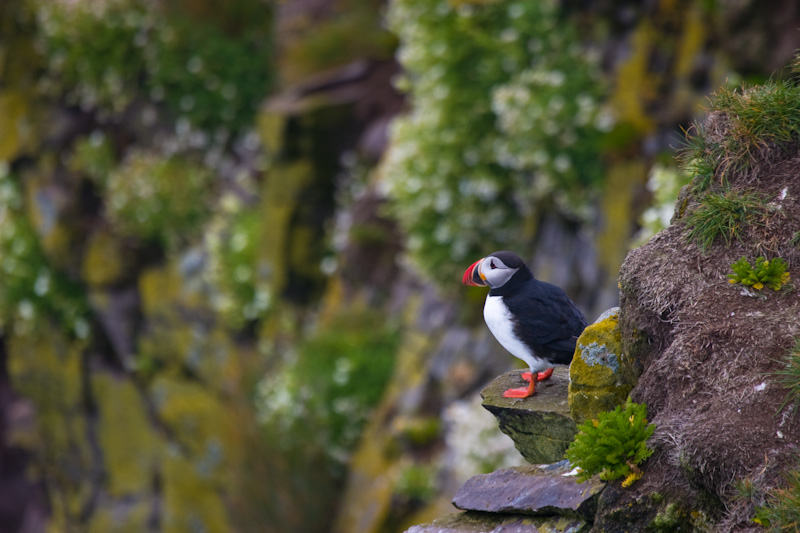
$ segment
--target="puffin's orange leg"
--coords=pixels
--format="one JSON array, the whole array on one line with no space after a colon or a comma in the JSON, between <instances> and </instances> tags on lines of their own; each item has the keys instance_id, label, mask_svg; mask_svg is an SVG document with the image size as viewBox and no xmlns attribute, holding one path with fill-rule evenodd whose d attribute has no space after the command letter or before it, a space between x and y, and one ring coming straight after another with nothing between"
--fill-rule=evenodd
<instances>
[{"instance_id":1,"label":"puffin's orange leg","mask_svg":"<svg viewBox=\"0 0 800 533\"><path fill-rule=\"evenodd\" d=\"M552 367L544 371L537 374L537 381L542 381L550 378L553 372L554 368ZM531 372L524 372L520 375L524 381L530 381L531 377Z\"/></svg>"},{"instance_id":2,"label":"puffin's orange leg","mask_svg":"<svg viewBox=\"0 0 800 533\"><path fill-rule=\"evenodd\" d=\"M531 396L535 394L535 388L537 380L531 379L528 387L515 388L509 389L504 392L502 396L506 398L526 398Z\"/></svg>"}]
</instances>

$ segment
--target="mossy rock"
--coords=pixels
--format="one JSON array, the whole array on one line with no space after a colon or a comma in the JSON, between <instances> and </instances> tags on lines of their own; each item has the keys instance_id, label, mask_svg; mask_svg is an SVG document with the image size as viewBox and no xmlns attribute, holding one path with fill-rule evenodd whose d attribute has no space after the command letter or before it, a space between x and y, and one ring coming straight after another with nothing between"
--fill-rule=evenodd
<instances>
[{"instance_id":1,"label":"mossy rock","mask_svg":"<svg viewBox=\"0 0 800 533\"><path fill-rule=\"evenodd\" d=\"M108 230L104 228L92 233L89 237L82 267L82 278L91 286L106 286L116 284L130 278L131 272L131 264L125 261L125 258L130 257L129 251L125 250L120 239Z\"/></svg>"},{"instance_id":2,"label":"mossy rock","mask_svg":"<svg viewBox=\"0 0 800 533\"><path fill-rule=\"evenodd\" d=\"M31 98L22 91L13 91L7 90L0 93L0 161L13 161L24 149L25 145L30 142L31 132L30 124L25 124L29 111Z\"/></svg>"},{"instance_id":3,"label":"mossy rock","mask_svg":"<svg viewBox=\"0 0 800 533\"><path fill-rule=\"evenodd\" d=\"M143 533L157 531L152 527L155 502L153 498L132 501L126 500L122 502L101 502L92 516L85 531L89 533Z\"/></svg>"},{"instance_id":4,"label":"mossy rock","mask_svg":"<svg viewBox=\"0 0 800 533\"><path fill-rule=\"evenodd\" d=\"M606 312L593 324L587 327L578 339L575 353L570 368L570 378L568 398L570 414L577 423L597 418L598 413L611 410L625 401L632 387L624 378L623 365L627 363L622 352L622 339L618 325L619 307Z\"/></svg>"},{"instance_id":5,"label":"mossy rock","mask_svg":"<svg viewBox=\"0 0 800 533\"><path fill-rule=\"evenodd\" d=\"M567 391L569 378L567 368L557 366L551 378L538 384L536 395L522 400L505 398L501 395L506 389L525 385L518 370L508 372L497 378L481 392L484 407L497 418L501 430L513 440L516 447L526 460L533 464L549 464L562 460L577 431L575 423L570 416L567 398Z\"/></svg>"},{"instance_id":6,"label":"mossy rock","mask_svg":"<svg viewBox=\"0 0 800 533\"><path fill-rule=\"evenodd\" d=\"M505 531L523 533L549 533L564 532L577 533L589 531L591 524L580 518L555 516L549 517L540 517L487 513L467 511L467 512L453 514L442 517L429 524L418 525L410 528L407 533L481 533L489 531L498 532Z\"/></svg>"},{"instance_id":7,"label":"mossy rock","mask_svg":"<svg viewBox=\"0 0 800 533\"><path fill-rule=\"evenodd\" d=\"M102 452L109 493L116 498L134 495L142 495L151 490L161 451L161 447L155 426L151 425L142 395L130 380L120 379L107 374L95 373L91 378L92 391L99 413L99 422L97 426L97 435Z\"/></svg>"},{"instance_id":8,"label":"mossy rock","mask_svg":"<svg viewBox=\"0 0 800 533\"><path fill-rule=\"evenodd\" d=\"M175 371L186 369L199 376L217 390L226 390L239 379L240 368L237 348L234 341L215 318L214 310L210 302L214 289L207 284L200 274L201 270L187 267L194 259L186 255L180 263L173 261L164 266L147 269L139 278L139 288L144 318L144 327L139 339L138 366L145 375L160 368Z\"/></svg>"},{"instance_id":9,"label":"mossy rock","mask_svg":"<svg viewBox=\"0 0 800 533\"><path fill-rule=\"evenodd\" d=\"M29 399L35 408L35 426L31 452L36 455L39 475L48 480L48 491L51 497L53 530L69 531L77 527L86 508L93 497L94 461L95 452L89 438L83 384L83 343L70 340L57 328L40 323L40 328L23 334L12 334L7 338L8 368L9 379L17 393Z\"/></svg>"},{"instance_id":10,"label":"mossy rock","mask_svg":"<svg viewBox=\"0 0 800 533\"><path fill-rule=\"evenodd\" d=\"M219 485L205 476L195 461L190 460L180 454L175 447L165 455L163 474L163 485L164 503L162 527L164 531L196 531L219 532L232 530L232 525L225 507L224 495Z\"/></svg>"},{"instance_id":11,"label":"mossy rock","mask_svg":"<svg viewBox=\"0 0 800 533\"><path fill-rule=\"evenodd\" d=\"M221 480L225 477L227 453L226 448L228 437L232 432L229 426L231 417L226 411L226 407L212 389L205 387L199 383L183 379L160 376L153 382L152 395L157 413L160 419L169 430L170 435L180 447L182 453L195 461L199 473L207 478Z\"/></svg>"}]
</instances>

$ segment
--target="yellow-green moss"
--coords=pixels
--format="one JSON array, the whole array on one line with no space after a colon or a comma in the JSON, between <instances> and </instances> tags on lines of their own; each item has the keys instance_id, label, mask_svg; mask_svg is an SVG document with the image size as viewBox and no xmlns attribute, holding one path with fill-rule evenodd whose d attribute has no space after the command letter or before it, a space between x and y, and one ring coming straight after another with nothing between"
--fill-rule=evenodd
<instances>
[{"instance_id":1,"label":"yellow-green moss","mask_svg":"<svg viewBox=\"0 0 800 533\"><path fill-rule=\"evenodd\" d=\"M83 409L84 405L82 382L82 344L65 337L57 327L46 328L46 337L37 330L24 335L12 334L7 339L9 377L17 393L30 399L36 410L35 446L33 450L44 477L48 480L48 488L53 515L52 526L66 530L75 526L92 496L92 451L87 435L87 425Z\"/></svg>"},{"instance_id":2,"label":"yellow-green moss","mask_svg":"<svg viewBox=\"0 0 800 533\"><path fill-rule=\"evenodd\" d=\"M648 71L650 64L654 30L649 22L645 20L637 27L632 36L630 46L631 54L629 58L617 68L616 87L611 98L611 102L619 123L630 124L638 134L645 134L653 130L655 126L653 118L649 116L645 107L646 103L654 99L657 93L657 81Z\"/></svg>"},{"instance_id":3,"label":"yellow-green moss","mask_svg":"<svg viewBox=\"0 0 800 533\"><path fill-rule=\"evenodd\" d=\"M56 185L53 181L57 166L56 157L51 153L45 153L40 159L37 169L24 175L22 181L24 192L26 213L39 238L39 243L47 258L53 266L66 271L73 271L76 264L80 264L81 258L79 254L81 249L80 242L83 238L78 229L78 221L74 215L73 210L77 192L60 184Z\"/></svg>"},{"instance_id":4,"label":"yellow-green moss","mask_svg":"<svg viewBox=\"0 0 800 533\"><path fill-rule=\"evenodd\" d=\"M99 422L97 426L97 433L103 457L109 492L114 497L141 494L151 489L156 470L160 448L155 426L150 424L141 394L130 380L119 379L105 374L95 373L91 379L92 391L99 413Z\"/></svg>"},{"instance_id":5,"label":"yellow-green moss","mask_svg":"<svg viewBox=\"0 0 800 533\"><path fill-rule=\"evenodd\" d=\"M594 419L601 412L610 410L623 403L627 397L631 387L624 379L622 369L623 361L621 332L618 327L618 311L605 319L587 327L578 340L574 357L570 367L570 381L568 397L570 413L574 420L579 423L589 419Z\"/></svg>"},{"instance_id":6,"label":"yellow-green moss","mask_svg":"<svg viewBox=\"0 0 800 533\"><path fill-rule=\"evenodd\" d=\"M301 194L314 178L314 171L310 161L300 161L292 164L276 167L265 182L262 198L263 227L261 248L263 261L269 268L268 284L271 294L280 294L287 284L289 267L291 259L289 254L290 250L299 249L291 239L293 233L290 226L293 216L303 199Z\"/></svg>"},{"instance_id":7,"label":"yellow-green moss","mask_svg":"<svg viewBox=\"0 0 800 533\"><path fill-rule=\"evenodd\" d=\"M0 92L0 161L10 161L19 155L27 141L27 137L31 134L26 126L26 118L29 112L29 101L21 91L7 91Z\"/></svg>"},{"instance_id":8,"label":"yellow-green moss","mask_svg":"<svg viewBox=\"0 0 800 533\"><path fill-rule=\"evenodd\" d=\"M164 531L179 533L192 533L197 531L224 532L233 530L224 503L224 496L218 484L201 473L196 460L188 460L174 448L165 455L163 474L163 494L164 502L162 527Z\"/></svg>"},{"instance_id":9,"label":"yellow-green moss","mask_svg":"<svg viewBox=\"0 0 800 533\"><path fill-rule=\"evenodd\" d=\"M628 251L631 215L635 185L645 183L647 175L647 169L643 161L637 160L626 160L617 162L610 167L607 174L607 185L604 190L602 201L603 225L598 236L599 261L602 267L608 272L615 272L624 259Z\"/></svg>"},{"instance_id":10,"label":"yellow-green moss","mask_svg":"<svg viewBox=\"0 0 800 533\"><path fill-rule=\"evenodd\" d=\"M154 381L152 387L152 396L159 419L164 423L184 454L192 460L197 469L197 474L207 479L222 481L225 475L227 458L226 443L230 431L228 427L230 418L226 415L226 407L212 390L198 383L177 378L159 376Z\"/></svg>"},{"instance_id":11,"label":"yellow-green moss","mask_svg":"<svg viewBox=\"0 0 800 533\"><path fill-rule=\"evenodd\" d=\"M114 236L108 229L104 228L92 233L89 237L82 267L82 278L90 285L108 285L116 283L126 278L129 273L129 265L125 260L127 255L118 236Z\"/></svg>"},{"instance_id":12,"label":"yellow-green moss","mask_svg":"<svg viewBox=\"0 0 800 533\"><path fill-rule=\"evenodd\" d=\"M149 525L153 511L153 502L149 500L144 500L133 503L127 502L116 507L109 505L100 505L92 516L86 529L86 533L139 533L151 531Z\"/></svg>"},{"instance_id":13,"label":"yellow-green moss","mask_svg":"<svg viewBox=\"0 0 800 533\"><path fill-rule=\"evenodd\" d=\"M142 373L147 376L160 367L165 372L176 373L188 368L209 384L209 394L216 390L226 390L239 379L239 360L236 356L237 350L233 340L221 325L212 321L213 312L198 280L184 279L172 263L163 267L149 269L140 276L139 283L145 325L139 338L137 362ZM197 315L197 320L187 320L187 311Z\"/></svg>"},{"instance_id":14,"label":"yellow-green moss","mask_svg":"<svg viewBox=\"0 0 800 533\"><path fill-rule=\"evenodd\" d=\"M287 119L285 114L267 111L260 112L257 118L257 129L262 143L270 156L273 157L280 153L285 145L284 138Z\"/></svg>"},{"instance_id":15,"label":"yellow-green moss","mask_svg":"<svg viewBox=\"0 0 800 533\"><path fill-rule=\"evenodd\" d=\"M362 434L359 447L353 453L348 484L334 529L335 532L364 531L378 531L384 522L390 510L396 482L399 474L403 458L399 453L395 435L388 426L397 414L397 406L403 394L423 386L427 375L427 356L438 341L438 337L409 328L404 334L395 358L395 369L382 400L375 410ZM408 324L416 325L417 313L422 300L417 296L413 296L406 307L404 319Z\"/></svg>"}]
</instances>

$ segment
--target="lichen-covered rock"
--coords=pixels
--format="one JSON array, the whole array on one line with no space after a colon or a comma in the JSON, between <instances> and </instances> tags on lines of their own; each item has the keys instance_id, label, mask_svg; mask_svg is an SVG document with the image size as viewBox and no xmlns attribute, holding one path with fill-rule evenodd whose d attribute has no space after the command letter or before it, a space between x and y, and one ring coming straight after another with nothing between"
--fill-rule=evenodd
<instances>
[{"instance_id":1,"label":"lichen-covered rock","mask_svg":"<svg viewBox=\"0 0 800 533\"><path fill-rule=\"evenodd\" d=\"M152 485L157 469L162 446L151 425L142 395L131 381L114 377L108 374L96 373L91 378L92 391L98 410L97 438L103 451L103 458L107 481L107 489L112 496L117 498L139 496L152 490Z\"/></svg>"},{"instance_id":2,"label":"lichen-covered rock","mask_svg":"<svg viewBox=\"0 0 800 533\"><path fill-rule=\"evenodd\" d=\"M181 455L175 447L168 450L165 457L163 474L164 496L163 531L200 531L217 532L229 531L233 529L225 506L221 486L214 480L208 478L204 472L202 465Z\"/></svg>"},{"instance_id":3,"label":"lichen-covered rock","mask_svg":"<svg viewBox=\"0 0 800 533\"><path fill-rule=\"evenodd\" d=\"M570 368L570 378L568 398L570 414L577 423L596 418L600 412L611 410L625 401L632 387L626 380L623 367L626 363L621 344L621 334L618 326L619 308L614 308L602 314L595 323L587 327L578 339L575 353Z\"/></svg>"},{"instance_id":4,"label":"lichen-covered rock","mask_svg":"<svg viewBox=\"0 0 800 533\"><path fill-rule=\"evenodd\" d=\"M483 399L483 406L497 418L501 430L513 440L516 447L527 461L533 464L549 464L562 460L577 431L575 423L570 416L567 395L569 377L567 368L557 367L550 379L539 383L534 396L521 400L501 397L506 389L524 385L519 370L510 371L500 376L481 392Z\"/></svg>"},{"instance_id":5,"label":"lichen-covered rock","mask_svg":"<svg viewBox=\"0 0 800 533\"><path fill-rule=\"evenodd\" d=\"M493 514L467 511L462 513L451 514L438 519L431 523L414 526L407 530L407 533L558 533L580 533L590 530L591 524L580 518L560 517L541 517L501 514Z\"/></svg>"},{"instance_id":6,"label":"lichen-covered rock","mask_svg":"<svg viewBox=\"0 0 800 533\"><path fill-rule=\"evenodd\" d=\"M222 402L205 387L198 383L183 379L158 377L153 384L152 393L157 415L163 422L174 441L167 445L163 463L162 480L164 488L164 516L165 530L183 530L230 531L229 517L223 504L225 483L231 479L231 445L229 437L233 432L231 418Z\"/></svg>"},{"instance_id":7,"label":"lichen-covered rock","mask_svg":"<svg viewBox=\"0 0 800 533\"><path fill-rule=\"evenodd\" d=\"M125 286L127 287L89 290L88 293L90 306L109 341L116 357L128 371L135 369L136 336L139 332L138 327L138 319L140 315L139 301L139 294L135 287Z\"/></svg>"},{"instance_id":8,"label":"lichen-covered rock","mask_svg":"<svg viewBox=\"0 0 800 533\"><path fill-rule=\"evenodd\" d=\"M83 344L70 339L56 327L42 328L22 334L14 334L7 337L8 370L15 392L29 398L36 411L33 441L29 443L37 456L38 471L48 480L48 491L51 495L52 530L68 531L79 528L82 514L93 497L92 484L96 458L89 438L84 409L82 360ZM42 329L47 332L46 336L41 334Z\"/></svg>"},{"instance_id":9,"label":"lichen-covered rock","mask_svg":"<svg viewBox=\"0 0 800 533\"><path fill-rule=\"evenodd\" d=\"M129 260L124 260L130 257L129 251L124 249L123 241L105 228L94 232L89 236L82 266L82 278L91 286L105 286L119 283L131 276L132 266Z\"/></svg>"},{"instance_id":10,"label":"lichen-covered rock","mask_svg":"<svg viewBox=\"0 0 800 533\"><path fill-rule=\"evenodd\" d=\"M101 500L96 511L92 516L85 532L90 533L153 533L160 531L154 527L153 513L154 499L145 499L133 500L129 498L124 500L117 500L109 501Z\"/></svg>"},{"instance_id":11,"label":"lichen-covered rock","mask_svg":"<svg viewBox=\"0 0 800 533\"><path fill-rule=\"evenodd\" d=\"M597 497L606 485L597 478L592 478L583 483L579 484L571 473L567 460L563 462L545 466L525 466L499 470L491 473L474 476L461 487L453 499L453 505L462 510L530 515L557 515L592 520L597 506Z\"/></svg>"}]
</instances>

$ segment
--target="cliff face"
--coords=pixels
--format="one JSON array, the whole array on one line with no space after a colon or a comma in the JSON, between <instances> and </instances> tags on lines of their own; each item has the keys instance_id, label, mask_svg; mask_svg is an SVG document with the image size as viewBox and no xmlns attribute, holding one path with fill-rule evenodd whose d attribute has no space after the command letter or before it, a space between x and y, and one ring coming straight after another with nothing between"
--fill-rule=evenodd
<instances>
[{"instance_id":1,"label":"cliff face","mask_svg":"<svg viewBox=\"0 0 800 533\"><path fill-rule=\"evenodd\" d=\"M458 462L468 455L467 470L491 470L511 455L486 451L495 436L459 433L479 416L467 406L486 382L512 365L479 319L482 295L461 293L457 275L442 291L406 267L407 237L391 213L379 162L389 142L389 122L408 105L393 85L402 66L393 58L398 41L381 26L382 1L301 1L216 3L205 0L76 2L12 0L0 4L0 268L0 438L2 525L11 530L194 530L326 531L334 522L341 530L390 531L444 513L463 473ZM639 214L650 200L645 185L649 171L706 93L739 66L733 43L718 44L745 20L759 22L747 39L747 73L758 74L752 56L770 55L767 74L787 60L798 13L789 1L770 18L757 2L715 12L690 2L547 4L566 8L584 37L594 36L617 125L600 148L608 165L606 186L591 199L597 216L579 223L568 208L541 197L517 225L519 252L529 258L537 276L566 287L590 316L616 303L616 273ZM445 2L442 9L463 4L460 16L501 5L493 2ZM482 175L457 175L470 191L483 189ZM507 75L498 55L488 53L487 68ZM665 325L654 321L641 329L656 338ZM452 85L458 90L474 85L465 77ZM447 37L460 44L469 38L456 31ZM451 199L453 220L462 211Z\"/></svg>"},{"instance_id":2,"label":"cliff face","mask_svg":"<svg viewBox=\"0 0 800 533\"><path fill-rule=\"evenodd\" d=\"M604 388L586 389L574 386L596 378L596 363L625 382L633 401L646 404L649 419L656 427L648 443L655 453L642 465L643 476L632 484L619 481L593 486L600 498L574 530L604 532L639 531L752 531L766 527L795 529L798 449L800 442L798 371L800 363L800 294L795 283L800 263L800 193L795 178L800 161L800 113L795 102L800 90L790 83L770 82L762 86L732 91L723 89L711 98L712 114L696 129L685 155L695 179L681 191L671 226L628 254L619 274L621 308L617 325L617 312L582 333L570 369L570 406L578 422L598 417L581 408L589 398L602 411L622 402L614 379ZM552 521L546 527L556 527L566 510L547 508L538 500L550 497L542 472L536 468L514 473L521 481L509 482L510 471L498 471L488 477L476 476L461 488L453 504L467 511L414 530L473 531L474 511L513 513L520 531L539 531L543 524L524 520L525 515L548 515ZM550 449L552 438L538 430L537 419L550 415L553 392L547 389L524 401L507 402L490 391L507 387L503 376L484 392L485 404L530 463L558 461L564 452L559 450L549 460L525 451ZM527 484L541 486L526 505L505 509ZM483 515L484 529L503 528L508 515ZM600 331L606 342L587 352ZM509 420L523 419L510 431ZM571 489L578 486L571 481L561 481Z\"/></svg>"},{"instance_id":3,"label":"cliff face","mask_svg":"<svg viewBox=\"0 0 800 533\"><path fill-rule=\"evenodd\" d=\"M687 187L677 205L673 225L628 255L620 271L621 323L627 351L641 364L641 375L630 397L646 404L657 429L653 439L656 455L651 459L641 485L622 500L630 502L649 492L671 492L688 510L699 509L723 520L724 528L750 527L754 502L736 496L736 485L750 481L765 491L785 483L787 468L794 467L800 429L795 414L796 404L777 372L787 369L787 359L800 333L797 317L800 310L800 295L791 281L777 290L731 283L732 264L744 256L751 264L761 255L772 261L785 259L792 280L797 279L800 256L796 241L800 199L795 176L799 160L795 137L787 143L770 141L751 153L748 163L735 170L720 163L707 190L697 182ZM746 211L733 215L732 234L718 236L705 252L691 235L698 223L692 214L708 212L715 198L746 198L749 193L760 199ZM734 131L736 118L718 110L704 125L707 142L725 145L734 142L740 132ZM791 122L792 110L786 109L784 119ZM611 517L601 519L605 524L615 522Z\"/></svg>"}]
</instances>

